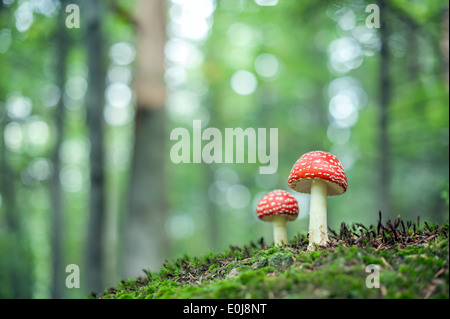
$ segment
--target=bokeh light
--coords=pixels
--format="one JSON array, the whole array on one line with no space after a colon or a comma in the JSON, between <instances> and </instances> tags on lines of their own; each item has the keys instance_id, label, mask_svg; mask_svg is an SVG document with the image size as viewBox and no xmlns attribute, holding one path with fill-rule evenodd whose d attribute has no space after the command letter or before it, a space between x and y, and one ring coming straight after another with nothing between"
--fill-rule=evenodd
<instances>
[{"instance_id":1,"label":"bokeh light","mask_svg":"<svg viewBox=\"0 0 450 319\"><path fill-rule=\"evenodd\" d=\"M253 93L254 93L257 88L258 84L258 82L254 74L248 71L244 70L240 70L233 74L230 81L232 89L238 94L241 95L249 95Z\"/></svg>"}]
</instances>

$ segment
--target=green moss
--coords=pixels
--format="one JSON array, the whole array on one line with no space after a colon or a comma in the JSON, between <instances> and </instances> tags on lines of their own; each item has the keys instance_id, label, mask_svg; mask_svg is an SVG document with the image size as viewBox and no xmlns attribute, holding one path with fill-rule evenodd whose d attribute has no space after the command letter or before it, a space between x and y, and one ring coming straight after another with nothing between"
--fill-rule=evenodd
<instances>
[{"instance_id":1,"label":"green moss","mask_svg":"<svg viewBox=\"0 0 450 319\"><path fill-rule=\"evenodd\" d=\"M224 299L239 298L236 296L239 296L241 292L242 288L235 282L225 282L221 285L215 285L212 290L212 296L213 298Z\"/></svg>"},{"instance_id":2,"label":"green moss","mask_svg":"<svg viewBox=\"0 0 450 319\"><path fill-rule=\"evenodd\" d=\"M258 248L251 245L243 248L231 246L222 253L209 252L201 257L183 257L165 265L158 273L147 272L145 278L136 278L121 282L116 289L109 289L102 297L119 299L134 298L274 298L449 298L448 241L448 226L444 226L444 231L430 226L433 231L440 231L433 237L430 229L423 234L418 231L412 244L406 245L402 242L395 242L387 248L383 246L388 238L369 247L362 247L358 244L349 247L339 242L332 246L312 252L307 252L305 242L296 240L286 247L278 246L269 246ZM365 283L369 275L365 270L367 265L378 265L380 272L380 288L368 288ZM372 226L368 230L375 233ZM424 238L433 238L425 242ZM380 233L385 235L386 230Z\"/></svg>"},{"instance_id":3,"label":"green moss","mask_svg":"<svg viewBox=\"0 0 450 319\"><path fill-rule=\"evenodd\" d=\"M265 276L268 271L272 271L274 269L271 267L267 267L265 268L253 271L246 271L239 275L238 279L242 284L246 285L254 281L263 281Z\"/></svg>"},{"instance_id":4,"label":"green moss","mask_svg":"<svg viewBox=\"0 0 450 319\"><path fill-rule=\"evenodd\" d=\"M277 252L269 257L268 260L268 265L272 267L281 271L285 270L293 264L294 260L294 258L292 254L288 252Z\"/></svg>"},{"instance_id":5,"label":"green moss","mask_svg":"<svg viewBox=\"0 0 450 319\"><path fill-rule=\"evenodd\" d=\"M266 249L261 250L257 252L256 256L259 257L263 257L267 258L276 253L282 251L284 251L284 249L282 246L278 246L278 245L276 246L271 246Z\"/></svg>"},{"instance_id":6,"label":"green moss","mask_svg":"<svg viewBox=\"0 0 450 319\"><path fill-rule=\"evenodd\" d=\"M115 298L119 299L134 299L134 298L133 294L121 293L123 294L119 294L118 297Z\"/></svg>"},{"instance_id":7,"label":"green moss","mask_svg":"<svg viewBox=\"0 0 450 319\"><path fill-rule=\"evenodd\" d=\"M218 265L216 264L211 264L209 268L207 269L211 271L215 269L215 267L216 269Z\"/></svg>"}]
</instances>

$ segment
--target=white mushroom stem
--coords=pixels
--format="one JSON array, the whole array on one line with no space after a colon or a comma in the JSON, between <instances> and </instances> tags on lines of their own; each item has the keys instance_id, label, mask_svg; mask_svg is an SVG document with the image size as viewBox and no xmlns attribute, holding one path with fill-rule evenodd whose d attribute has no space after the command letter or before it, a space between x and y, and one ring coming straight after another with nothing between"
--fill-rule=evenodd
<instances>
[{"instance_id":1,"label":"white mushroom stem","mask_svg":"<svg viewBox=\"0 0 450 319\"><path fill-rule=\"evenodd\" d=\"M325 245L328 240L327 219L327 183L319 179L315 179L311 181L310 204L310 212L309 235L309 241L308 250L314 249L314 244L319 245Z\"/></svg>"},{"instance_id":2,"label":"white mushroom stem","mask_svg":"<svg viewBox=\"0 0 450 319\"><path fill-rule=\"evenodd\" d=\"M274 232L274 244L277 245L282 245L287 243L286 221L285 217L280 215L275 215L272 220Z\"/></svg>"}]
</instances>

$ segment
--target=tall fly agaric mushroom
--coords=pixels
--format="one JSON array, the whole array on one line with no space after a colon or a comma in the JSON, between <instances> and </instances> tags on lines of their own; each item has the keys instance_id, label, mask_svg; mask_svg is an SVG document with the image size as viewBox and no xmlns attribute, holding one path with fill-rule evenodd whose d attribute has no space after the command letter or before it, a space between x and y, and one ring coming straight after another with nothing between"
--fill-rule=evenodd
<instances>
[{"instance_id":1,"label":"tall fly agaric mushroom","mask_svg":"<svg viewBox=\"0 0 450 319\"><path fill-rule=\"evenodd\" d=\"M286 222L295 220L298 215L299 209L297 200L288 192L281 190L274 190L262 197L258 203L257 208L257 215L261 220L266 221L273 222L274 234L274 245L282 245L283 243L287 243Z\"/></svg>"},{"instance_id":2,"label":"tall fly agaric mushroom","mask_svg":"<svg viewBox=\"0 0 450 319\"><path fill-rule=\"evenodd\" d=\"M310 210L309 241L308 250L312 250L315 245L325 245L328 240L327 219L327 196L339 195L345 192L348 186L346 176L341 164L337 158L332 154L321 151L314 151L302 155L294 165L290 173L288 181L289 187L298 192L305 193L310 193Z\"/></svg>"}]
</instances>

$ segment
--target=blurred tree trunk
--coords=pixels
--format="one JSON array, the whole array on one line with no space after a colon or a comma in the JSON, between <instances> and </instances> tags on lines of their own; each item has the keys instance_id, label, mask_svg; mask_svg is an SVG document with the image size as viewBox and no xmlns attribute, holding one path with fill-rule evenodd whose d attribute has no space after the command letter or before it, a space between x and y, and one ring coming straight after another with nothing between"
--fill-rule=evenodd
<instances>
[{"instance_id":1,"label":"blurred tree trunk","mask_svg":"<svg viewBox=\"0 0 450 319\"><path fill-rule=\"evenodd\" d=\"M444 11L442 17L442 34L440 46L441 47L443 70L443 76L444 80L448 85L449 83L449 8L448 6L442 11Z\"/></svg>"},{"instance_id":2,"label":"blurred tree trunk","mask_svg":"<svg viewBox=\"0 0 450 319\"><path fill-rule=\"evenodd\" d=\"M7 61L1 61L0 66L0 73L2 80L0 83L0 231L0 299L13 298L31 298L33 289L31 284L34 280L34 262L29 243L30 238L24 228L22 223L23 213L17 204L17 181L20 180L19 174L13 169L12 163L13 159L10 156L10 152L7 147L4 133L7 126L11 121L7 113L5 101L8 93L9 82L11 78L12 72L15 72L14 67ZM8 8L3 8L3 4L0 4L0 29L9 27L14 20L14 16L10 13Z\"/></svg>"},{"instance_id":3,"label":"blurred tree trunk","mask_svg":"<svg viewBox=\"0 0 450 319\"><path fill-rule=\"evenodd\" d=\"M210 198L208 192L205 192L204 199L206 206L208 219L207 221L208 225L207 230L208 231L206 239L208 241L210 249L216 251L220 249L220 239L222 235L220 224L220 214L217 203L213 202ZM208 106L209 114L209 127L221 128L226 127L226 123L223 122L223 118L220 113L218 107L219 103L216 92L219 92L217 85L211 84L209 88L210 92L213 92L203 103ZM207 189L214 183L215 179L214 175L217 169L217 165L213 163L207 163L203 162L202 167L205 184L204 188ZM265 112L261 115L264 116Z\"/></svg>"},{"instance_id":4,"label":"blurred tree trunk","mask_svg":"<svg viewBox=\"0 0 450 319\"><path fill-rule=\"evenodd\" d=\"M386 16L388 13L388 8L385 4L385 0L379 0L380 12L380 37L381 45L379 65L379 103L380 107L379 114L379 141L378 176L378 192L379 196L378 200L380 209L385 216L390 216L391 212L390 183L390 160L391 162L390 154L388 128L389 112L388 110L391 99L391 92L390 63L391 63L388 45L389 35L389 26L387 22Z\"/></svg>"},{"instance_id":5,"label":"blurred tree trunk","mask_svg":"<svg viewBox=\"0 0 450 319\"><path fill-rule=\"evenodd\" d=\"M91 183L90 188L90 199L89 206L90 210L88 232L87 244L86 248L87 258L86 270L80 274L85 278L85 287L89 290L99 292L104 289L102 272L103 268L103 253L105 208L103 158L104 153L103 142L103 113L105 86L105 77L106 75L104 53L103 49L104 41L101 28L102 2L98 1L85 0L83 4L84 11L82 15L84 19L85 29L85 41L87 52L89 74L86 106L87 112L87 122L90 139L90 179Z\"/></svg>"},{"instance_id":6,"label":"blurred tree trunk","mask_svg":"<svg viewBox=\"0 0 450 319\"><path fill-rule=\"evenodd\" d=\"M206 239L208 240L210 249L216 251L220 249L219 242L220 235L221 233L219 225L219 214L216 203L212 202L208 195L208 192L205 192L204 202L208 204L206 205L208 218L208 232ZM215 182L214 178L215 166L212 164L207 164L203 163L202 166L203 173L206 185L205 184L205 189L207 189Z\"/></svg>"},{"instance_id":7,"label":"blurred tree trunk","mask_svg":"<svg viewBox=\"0 0 450 319\"><path fill-rule=\"evenodd\" d=\"M1 228L0 237L0 288L0 298L32 298L32 293L33 271L33 259L29 244L30 239L22 224L23 215L21 210L18 206L16 201L16 181L20 179L18 175L9 164L8 151L4 136L5 128L10 121L5 108L5 110L0 110L0 197L0 224ZM0 94L0 99L4 97Z\"/></svg>"},{"instance_id":8,"label":"blurred tree trunk","mask_svg":"<svg viewBox=\"0 0 450 319\"><path fill-rule=\"evenodd\" d=\"M148 269L153 270L161 267L164 257L167 256L168 243L164 229L164 223L166 215L164 162L165 162L165 116L164 112L165 96L164 73L164 47L166 40L166 8L165 1L157 1L139 0L137 7L137 16L136 23L138 31L135 86L137 98L137 103L134 154L131 170L128 212L126 219L125 239L123 257L123 276L128 277L142 275L142 269Z\"/></svg>"},{"instance_id":9,"label":"blurred tree trunk","mask_svg":"<svg viewBox=\"0 0 450 319\"><path fill-rule=\"evenodd\" d=\"M205 238L208 242L211 250L216 250L220 249L219 242L221 235L221 230L219 226L219 216L218 205L211 200L209 196L208 192L205 192L204 199L206 206L208 218L207 222L208 224L207 230L208 232ZM217 111L217 103L215 103L215 94L214 97L207 100L205 104L209 106L210 121L209 122L210 127L215 127L217 128L224 127L220 120L221 118ZM217 168L215 164L211 163L208 164L204 162L201 164L204 178L205 185L204 188L207 189L215 182L214 174ZM214 91L214 86L210 86L211 91Z\"/></svg>"},{"instance_id":10,"label":"blurred tree trunk","mask_svg":"<svg viewBox=\"0 0 450 319\"><path fill-rule=\"evenodd\" d=\"M62 289L64 286L64 273L62 246L63 248L62 231L63 223L62 195L59 177L60 167L60 161L59 152L63 137L63 126L65 110L62 96L61 95L55 114L56 140L56 144L52 156L52 160L54 171L51 188L52 196L52 236L51 240L52 248L52 280L51 295L53 299L59 298L63 298ZM64 10L60 10L57 27L56 34L57 51L56 56L56 82L62 93L63 92L66 75L66 65L68 46L67 36L65 24L66 15ZM64 8L68 0L61 0L61 6Z\"/></svg>"},{"instance_id":11,"label":"blurred tree trunk","mask_svg":"<svg viewBox=\"0 0 450 319\"><path fill-rule=\"evenodd\" d=\"M15 181L17 177L8 164L7 151L3 133L7 122L6 115L0 126L1 149L0 164L0 185L1 205L0 224L4 226L0 235L3 244L2 247L1 255L8 258L1 258L0 263L0 276L2 289L0 289L0 298L31 298L31 289L30 284L31 280L32 268L30 261L31 256L28 255L25 244L28 239L21 226L21 215L15 201Z\"/></svg>"},{"instance_id":12,"label":"blurred tree trunk","mask_svg":"<svg viewBox=\"0 0 450 319\"><path fill-rule=\"evenodd\" d=\"M417 37L417 31L415 26L409 26L406 31L406 34L408 46L408 53L407 57L408 65L408 77L409 81L416 82L418 78L419 72L420 72L419 67L418 55L419 45Z\"/></svg>"}]
</instances>

